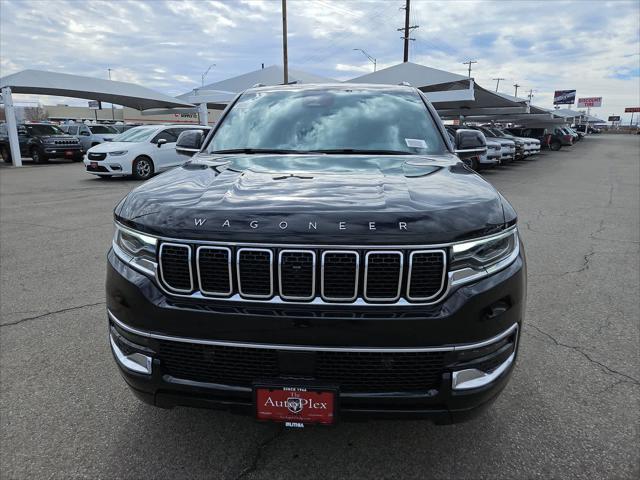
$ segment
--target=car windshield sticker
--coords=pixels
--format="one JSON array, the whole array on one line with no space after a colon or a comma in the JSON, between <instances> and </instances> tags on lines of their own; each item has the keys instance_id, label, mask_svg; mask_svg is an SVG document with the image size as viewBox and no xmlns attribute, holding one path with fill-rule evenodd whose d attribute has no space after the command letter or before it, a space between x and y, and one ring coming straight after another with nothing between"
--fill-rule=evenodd
<instances>
[{"instance_id":1,"label":"car windshield sticker","mask_svg":"<svg viewBox=\"0 0 640 480\"><path fill-rule=\"evenodd\" d=\"M408 147L426 149L427 147L426 141L422 139L419 139L405 138L405 141Z\"/></svg>"}]
</instances>

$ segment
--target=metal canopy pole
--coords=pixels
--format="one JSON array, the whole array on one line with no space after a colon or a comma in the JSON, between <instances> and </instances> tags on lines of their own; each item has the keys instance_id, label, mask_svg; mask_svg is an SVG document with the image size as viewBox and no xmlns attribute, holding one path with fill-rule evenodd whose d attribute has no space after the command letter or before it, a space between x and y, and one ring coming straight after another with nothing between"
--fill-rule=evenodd
<instances>
[{"instance_id":1,"label":"metal canopy pole","mask_svg":"<svg viewBox=\"0 0 640 480\"><path fill-rule=\"evenodd\" d=\"M207 103L201 103L199 104L198 105L198 112L200 124L203 125L207 126L208 124L208 112Z\"/></svg>"},{"instance_id":2,"label":"metal canopy pole","mask_svg":"<svg viewBox=\"0 0 640 480\"><path fill-rule=\"evenodd\" d=\"M2 95L5 108L5 112L8 134L12 160L15 167L22 167L22 159L20 153L19 142L17 130L17 125L15 113L15 109L13 104L11 88L5 86L2 90Z\"/></svg>"}]
</instances>

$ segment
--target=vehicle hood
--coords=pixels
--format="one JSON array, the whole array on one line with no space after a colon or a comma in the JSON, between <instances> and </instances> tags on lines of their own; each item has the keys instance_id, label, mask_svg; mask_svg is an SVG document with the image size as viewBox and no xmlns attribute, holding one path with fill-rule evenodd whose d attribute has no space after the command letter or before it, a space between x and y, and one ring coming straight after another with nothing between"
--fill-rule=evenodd
<instances>
[{"instance_id":1,"label":"vehicle hood","mask_svg":"<svg viewBox=\"0 0 640 480\"><path fill-rule=\"evenodd\" d=\"M411 156L315 155L243 155L203 157L156 177L133 190L115 209L116 220L139 230L168 237L250 242L358 243L367 244L398 242L411 244L440 243L470 238L495 232L514 222L516 218L505 219L502 198L493 187L451 154L434 157Z\"/></svg>"},{"instance_id":2,"label":"vehicle hood","mask_svg":"<svg viewBox=\"0 0 640 480\"><path fill-rule=\"evenodd\" d=\"M499 143L502 145L511 146L515 146L515 142L513 140L501 137L489 137L493 139L491 140Z\"/></svg>"},{"instance_id":3,"label":"vehicle hood","mask_svg":"<svg viewBox=\"0 0 640 480\"><path fill-rule=\"evenodd\" d=\"M112 141L93 146L87 151L93 153L106 153L115 151L128 150L138 145L138 142L115 142Z\"/></svg>"}]
</instances>

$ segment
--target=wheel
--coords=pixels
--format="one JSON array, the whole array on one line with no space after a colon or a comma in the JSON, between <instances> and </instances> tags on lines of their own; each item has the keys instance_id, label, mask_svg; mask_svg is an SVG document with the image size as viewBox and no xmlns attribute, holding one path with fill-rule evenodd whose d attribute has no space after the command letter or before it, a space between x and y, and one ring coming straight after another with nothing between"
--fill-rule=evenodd
<instances>
[{"instance_id":1,"label":"wheel","mask_svg":"<svg viewBox=\"0 0 640 480\"><path fill-rule=\"evenodd\" d=\"M561 148L561 143L556 141L553 141L549 146L550 150L555 151L559 151Z\"/></svg>"},{"instance_id":2,"label":"wheel","mask_svg":"<svg viewBox=\"0 0 640 480\"><path fill-rule=\"evenodd\" d=\"M32 147L31 151L30 152L31 157L34 163L40 164L41 163L45 163L47 160L46 156L40 152L40 150L36 147Z\"/></svg>"},{"instance_id":3,"label":"wheel","mask_svg":"<svg viewBox=\"0 0 640 480\"><path fill-rule=\"evenodd\" d=\"M9 149L5 144L0 150L0 154L2 158L5 163L11 163L12 161L11 154Z\"/></svg>"},{"instance_id":4,"label":"wheel","mask_svg":"<svg viewBox=\"0 0 640 480\"><path fill-rule=\"evenodd\" d=\"M134 160L132 167L132 173L135 178L141 180L145 180L149 178L153 175L154 169L153 163L151 159L147 157L139 157Z\"/></svg>"},{"instance_id":5,"label":"wheel","mask_svg":"<svg viewBox=\"0 0 640 480\"><path fill-rule=\"evenodd\" d=\"M473 170L477 172L478 171L480 170L480 163L478 158L476 157L471 159L471 165L470 165Z\"/></svg>"}]
</instances>

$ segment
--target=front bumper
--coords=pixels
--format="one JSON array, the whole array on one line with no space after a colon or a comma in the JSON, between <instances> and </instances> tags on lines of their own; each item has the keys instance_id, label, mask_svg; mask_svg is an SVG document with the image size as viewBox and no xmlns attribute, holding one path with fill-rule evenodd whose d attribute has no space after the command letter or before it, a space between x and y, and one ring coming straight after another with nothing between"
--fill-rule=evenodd
<instances>
[{"instance_id":1,"label":"front bumper","mask_svg":"<svg viewBox=\"0 0 640 480\"><path fill-rule=\"evenodd\" d=\"M82 157L84 152L80 146L73 147L75 146L53 145L46 145L43 147L43 151L47 158L70 158L77 159Z\"/></svg>"},{"instance_id":2,"label":"front bumper","mask_svg":"<svg viewBox=\"0 0 640 480\"><path fill-rule=\"evenodd\" d=\"M83 162L87 172L95 175L110 176L131 175L131 162L127 158L118 156L114 157L109 157L107 154L107 158L103 160L90 160L85 155Z\"/></svg>"},{"instance_id":3,"label":"front bumper","mask_svg":"<svg viewBox=\"0 0 640 480\"><path fill-rule=\"evenodd\" d=\"M436 382L420 388L377 391L339 388L339 418L370 417L427 417L440 424L461 421L482 410L506 385L517 356L517 343L523 315L526 284L525 263L523 253L507 268L491 276L459 288L437 305L392 308L384 307L346 307L274 305L259 307L219 305L208 300L205 305L188 304L166 297L149 278L132 270L110 251L107 280L107 302L112 350L123 377L136 395L147 403L168 408L181 405L222 409L249 414L254 414L252 381L270 382L295 381L302 385L320 382L313 374L313 368L305 372L301 364L309 361L316 362L319 351L328 349L336 352L370 350L393 357L409 348L416 354L442 351L443 363ZM216 355L217 350L207 351L207 345L276 352L280 374L269 378L251 378L244 382L228 381L203 381L199 376L178 375L163 350L174 345L203 351L202 356Z\"/></svg>"}]
</instances>

